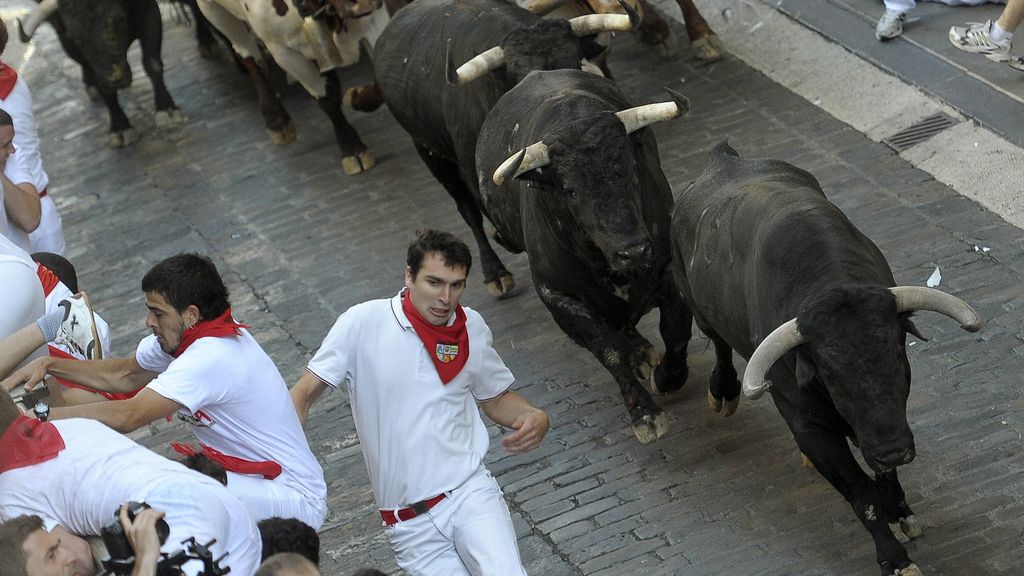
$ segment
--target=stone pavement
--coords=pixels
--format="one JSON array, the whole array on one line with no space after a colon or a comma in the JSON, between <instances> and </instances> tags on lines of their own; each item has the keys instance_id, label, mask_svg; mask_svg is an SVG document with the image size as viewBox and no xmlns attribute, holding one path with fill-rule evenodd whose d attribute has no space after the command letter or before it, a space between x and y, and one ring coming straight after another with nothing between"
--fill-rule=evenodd
<instances>
[{"instance_id":1,"label":"stone pavement","mask_svg":"<svg viewBox=\"0 0 1024 576\"><path fill-rule=\"evenodd\" d=\"M404 249L416 228L435 227L470 235L446 195L421 164L410 143L386 110L349 117L379 161L376 168L355 178L341 175L338 150L318 108L296 87L288 88L285 102L300 134L297 143L278 148L266 136L250 84L227 59L200 61L188 30L167 19L164 50L168 87L190 121L181 128L158 132L152 125L152 95L136 56L132 63L136 81L121 99L141 138L130 148L113 152L103 146L107 115L83 93L76 70L45 26L22 73L33 89L44 155L80 279L114 330L114 353L128 355L145 332L139 282L146 269L160 258L187 249L211 254L229 283L236 316L247 324L292 383L339 313L363 299L390 296L400 288ZM1024 574L1024 459L1021 454L1024 402L1017 382L1024 367L1020 283L1024 273L1024 234L1007 223L733 57L710 67L693 64L689 52L666 56L620 33L611 60L612 73L637 103L664 99L663 85L681 91L694 102L690 117L656 126L663 167L677 195L698 175L708 149L725 138L743 155L780 157L816 174L828 194L886 254L900 283L921 285L938 266L944 288L973 304L988 322L979 334L966 334L945 317L924 313L916 321L929 340L909 348L915 379L907 413L918 443L918 458L900 470L910 503L924 524L925 536L909 545L910 554L929 576ZM769 401L743 401L737 415L726 420L708 410L703 397L714 357L701 337L691 343L691 380L681 392L658 398L671 418L671 434L648 446L635 442L613 381L594 359L563 336L533 293L525 257L502 254L521 287L517 298L497 302L488 297L475 269L464 302L482 312L494 331L496 347L517 376L519 391L550 412L553 427L543 447L525 456L506 457L494 441L487 462L507 494L529 573L540 575L877 575L871 542L841 497L816 474L803 468L788 430ZM311 415L308 436L327 473L331 511L323 528L323 574L347 574L366 564L397 574L376 513L346 400L339 392L327 394ZM159 422L136 434L149 446L168 454L167 441L190 438L180 424ZM369 66L346 72L346 85L370 79ZM657 342L657 318L648 317L641 330Z\"/></svg>"}]
</instances>

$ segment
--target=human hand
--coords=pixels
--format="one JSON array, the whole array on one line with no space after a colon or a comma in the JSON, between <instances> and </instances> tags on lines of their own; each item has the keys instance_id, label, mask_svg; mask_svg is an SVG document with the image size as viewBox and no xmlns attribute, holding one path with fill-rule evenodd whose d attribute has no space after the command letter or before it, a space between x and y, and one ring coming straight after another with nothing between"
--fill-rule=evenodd
<instances>
[{"instance_id":1,"label":"human hand","mask_svg":"<svg viewBox=\"0 0 1024 576\"><path fill-rule=\"evenodd\" d=\"M48 357L42 357L31 362L27 365L11 374L8 378L0 381L0 387L9 392L20 385L24 385L25 390L29 391L35 388L45 378L48 368Z\"/></svg>"},{"instance_id":2,"label":"human hand","mask_svg":"<svg viewBox=\"0 0 1024 576\"><path fill-rule=\"evenodd\" d=\"M160 556L160 543L156 525L159 520L164 517L165 513L148 507L141 510L136 514L134 520L129 519L128 515L127 506L122 506L119 513L121 523L128 541L134 552L136 568L148 568L152 566L154 570Z\"/></svg>"},{"instance_id":3,"label":"human hand","mask_svg":"<svg viewBox=\"0 0 1024 576\"><path fill-rule=\"evenodd\" d=\"M516 431L504 437L501 441L502 448L513 454L519 454L527 452L539 446L546 434L550 424L547 414L542 410L534 408L518 416L511 426Z\"/></svg>"}]
</instances>

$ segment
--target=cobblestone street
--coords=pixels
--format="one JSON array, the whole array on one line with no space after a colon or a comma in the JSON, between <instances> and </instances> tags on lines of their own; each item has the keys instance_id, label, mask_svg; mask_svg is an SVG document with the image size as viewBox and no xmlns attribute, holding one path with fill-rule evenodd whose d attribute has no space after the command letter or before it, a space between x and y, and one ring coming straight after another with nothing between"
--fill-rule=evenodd
<instances>
[{"instance_id":1,"label":"cobblestone street","mask_svg":"<svg viewBox=\"0 0 1024 576\"><path fill-rule=\"evenodd\" d=\"M139 141L121 151L106 148L107 113L82 88L78 69L61 51L51 28L44 26L21 73L33 91L42 151L80 282L113 330L115 355L129 355L146 332L140 279L153 262L182 250L211 254L231 288L234 312L273 357L287 382L294 383L338 315L362 300L391 296L401 288L405 249L417 228L443 228L472 240L451 199L429 173L386 107L371 114L345 112L379 162L367 174L344 176L334 138L321 111L297 84L286 88L284 101L299 134L292 145L275 146L265 131L251 84L225 54L213 62L200 59L190 30L165 15L164 57L167 85L188 123L162 132L153 126L151 89L133 48L133 85L120 96ZM714 65L695 65L688 47L668 56L626 34L617 34L609 65L635 104L665 100L664 86L681 92L693 101L689 117L655 126L663 168L677 196L699 174L708 150L726 138L743 156L781 158L815 174L830 198L884 251L900 284L921 285L939 267L943 289L971 303L986 321L980 333L968 334L940 314L920 313L914 320L930 342L915 341L909 349L914 381L907 411L919 455L899 472L911 506L924 525L924 536L907 545L911 557L928 576L1024 574L1024 402L1019 381L1024 369L1024 233L732 56ZM669 415L671 433L647 446L635 441L616 384L600 364L561 332L534 293L526 256L499 253L517 280L517 296L500 302L489 297L475 267L463 303L481 312L493 330L496 348L517 377L517 390L549 412L553 426L543 446L525 456L506 456L495 441L504 432L493 426L488 465L503 487L515 520L528 573L535 575L877 576L873 542L841 497L815 471L804 468L791 435L769 399L745 400L729 420L708 410L704 395L715 356L707 339L695 336L690 346L690 380L680 392L656 398ZM330 510L322 532L324 575L346 575L365 565L399 573L381 528L345 395L336 390L315 407L306 433L327 474ZM181 423L159 422L135 434L145 445L170 456L168 441L192 438ZM372 69L367 61L343 74L345 87L371 80ZM656 313L644 319L641 332L659 345Z\"/></svg>"}]
</instances>

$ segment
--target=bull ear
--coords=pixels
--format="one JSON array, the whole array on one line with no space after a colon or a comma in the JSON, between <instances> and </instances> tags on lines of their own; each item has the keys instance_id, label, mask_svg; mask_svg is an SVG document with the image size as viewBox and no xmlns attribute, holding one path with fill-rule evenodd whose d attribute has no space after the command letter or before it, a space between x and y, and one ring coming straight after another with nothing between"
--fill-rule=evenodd
<instances>
[{"instance_id":1,"label":"bull ear","mask_svg":"<svg viewBox=\"0 0 1024 576\"><path fill-rule=\"evenodd\" d=\"M923 342L929 341L929 339L923 336L911 319L911 314L901 314L899 321L902 329L907 333L912 335L919 340Z\"/></svg>"},{"instance_id":2,"label":"bull ear","mask_svg":"<svg viewBox=\"0 0 1024 576\"><path fill-rule=\"evenodd\" d=\"M799 387L804 388L810 384L817 374L817 370L813 363L809 360L803 352L798 351L796 354L797 361L796 368L796 377Z\"/></svg>"},{"instance_id":3,"label":"bull ear","mask_svg":"<svg viewBox=\"0 0 1024 576\"><path fill-rule=\"evenodd\" d=\"M549 183L551 180L551 172L542 166L522 173L514 178L516 180L520 180L527 181L527 186L534 188Z\"/></svg>"}]
</instances>

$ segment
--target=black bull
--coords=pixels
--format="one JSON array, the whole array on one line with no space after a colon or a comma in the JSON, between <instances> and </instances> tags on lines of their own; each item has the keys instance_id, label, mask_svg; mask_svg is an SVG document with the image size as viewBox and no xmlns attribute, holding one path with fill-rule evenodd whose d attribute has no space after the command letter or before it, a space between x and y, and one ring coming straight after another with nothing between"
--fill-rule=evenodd
<instances>
[{"instance_id":1,"label":"black bull","mask_svg":"<svg viewBox=\"0 0 1024 576\"><path fill-rule=\"evenodd\" d=\"M579 68L588 40L577 38L566 20L548 21L503 0L417 0L397 12L377 41L374 51L374 65L377 84L392 114L413 139L417 151L432 173L456 202L458 210L472 231L479 249L481 266L488 291L497 296L507 296L513 289L514 280L491 246L484 229L476 177L475 150L480 127L492 105L507 91L534 69ZM462 85L449 85L446 72L449 58L453 63L462 64L497 46L504 49L504 65ZM590 47L596 54L601 48L594 44Z\"/></svg>"},{"instance_id":2,"label":"black bull","mask_svg":"<svg viewBox=\"0 0 1024 576\"><path fill-rule=\"evenodd\" d=\"M497 231L496 239L511 252L528 252L534 288L562 330L599 360L617 381L638 439L646 443L667 432L667 420L643 385L653 369L653 385L663 393L681 388L687 377L685 341L689 339L689 322L684 326L675 319L689 316L671 278L668 231L672 193L661 169L653 132L641 128L629 135L617 113L631 106L612 81L577 70L534 71L495 104L482 127L476 151L480 190L485 207ZM491 177L512 152L540 142L545 146L550 163L530 169L519 153L521 174L499 186ZM655 306L661 309L660 331L667 349L659 365L650 343L634 328L639 319ZM686 110L685 98L658 106L669 106L676 117Z\"/></svg>"},{"instance_id":3,"label":"black bull","mask_svg":"<svg viewBox=\"0 0 1024 576\"><path fill-rule=\"evenodd\" d=\"M920 337L909 316L915 310L935 310L956 318L966 330L976 331L981 323L972 309L954 297L923 287L897 287L884 255L829 201L812 175L780 160L743 160L724 142L711 152L706 170L677 200L672 216L673 260L678 285L700 329L714 344L717 363L710 380L708 399L713 409L733 412L741 389L732 362L732 350L749 359L743 386L746 395L757 398L769 382L773 400L801 450L828 481L844 496L875 542L878 561L884 574L920 574L889 527L897 523L909 538L921 534L894 469L912 460L916 451L905 413L911 374L905 346L907 333ZM875 476L867 476L855 459L846 438L857 444Z\"/></svg>"},{"instance_id":4,"label":"black bull","mask_svg":"<svg viewBox=\"0 0 1024 576\"><path fill-rule=\"evenodd\" d=\"M126 52L132 42L139 39L144 69L152 84L158 126L180 123L182 118L163 80L163 63L161 58L162 28L160 12L155 0L59 0L57 14L48 19L54 26L64 51L82 67L83 79L87 87L95 87L108 110L110 121L110 132L107 142L112 148L126 144L131 124L118 103L117 91L130 85L132 78Z\"/></svg>"}]
</instances>

